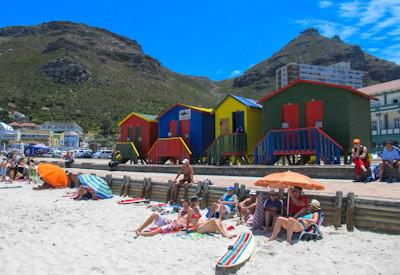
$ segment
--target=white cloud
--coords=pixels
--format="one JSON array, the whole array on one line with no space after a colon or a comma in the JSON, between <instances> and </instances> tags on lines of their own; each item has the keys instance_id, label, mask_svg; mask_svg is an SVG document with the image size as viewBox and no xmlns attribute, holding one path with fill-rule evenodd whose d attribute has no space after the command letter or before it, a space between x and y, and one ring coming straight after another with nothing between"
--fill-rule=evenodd
<instances>
[{"instance_id":1,"label":"white cloud","mask_svg":"<svg viewBox=\"0 0 400 275\"><path fill-rule=\"evenodd\" d=\"M312 27L316 28L320 31L322 35L329 37L331 37L335 35L337 35L343 39L346 39L352 36L359 30L358 27L352 26L348 26L344 25L334 22L326 20L317 19L311 18L304 18L306 19L302 19L294 21L294 23L299 24L304 27Z\"/></svg>"},{"instance_id":2,"label":"white cloud","mask_svg":"<svg viewBox=\"0 0 400 275\"><path fill-rule=\"evenodd\" d=\"M328 8L332 6L333 4L333 2L331 1L325 0L321 0L319 3L319 7L322 9Z\"/></svg>"},{"instance_id":3,"label":"white cloud","mask_svg":"<svg viewBox=\"0 0 400 275\"><path fill-rule=\"evenodd\" d=\"M232 71L229 77L231 78L234 77L238 76L243 72L240 70L236 70Z\"/></svg>"},{"instance_id":4,"label":"white cloud","mask_svg":"<svg viewBox=\"0 0 400 275\"><path fill-rule=\"evenodd\" d=\"M360 14L360 8L361 6L359 1L353 1L351 2L346 2L339 4L339 15L343 17L352 18L358 17Z\"/></svg>"}]
</instances>

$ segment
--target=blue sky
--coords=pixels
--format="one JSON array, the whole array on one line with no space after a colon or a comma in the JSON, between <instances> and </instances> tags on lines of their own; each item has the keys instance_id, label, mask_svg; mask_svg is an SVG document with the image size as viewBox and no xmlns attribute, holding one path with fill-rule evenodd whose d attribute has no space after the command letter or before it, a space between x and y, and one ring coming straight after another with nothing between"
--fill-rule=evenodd
<instances>
[{"instance_id":1,"label":"blue sky","mask_svg":"<svg viewBox=\"0 0 400 275\"><path fill-rule=\"evenodd\" d=\"M16 25L32 25L54 20L68 20L105 28L136 40L141 44L145 52L161 61L163 65L177 72L192 75L207 76L215 80L225 79L239 75L252 66L266 59L305 29L311 27L317 28L322 34L328 36L338 35L345 41L352 44L358 44L365 50L373 54L400 64L400 0L333 1L329 0L289 0L269 1L265 0L227 1L218 0L186 1L177 0L161 1L104 1L100 0L94 1L75 0L63 1L22 1L2 1L0 13L0 27Z\"/></svg>"}]
</instances>

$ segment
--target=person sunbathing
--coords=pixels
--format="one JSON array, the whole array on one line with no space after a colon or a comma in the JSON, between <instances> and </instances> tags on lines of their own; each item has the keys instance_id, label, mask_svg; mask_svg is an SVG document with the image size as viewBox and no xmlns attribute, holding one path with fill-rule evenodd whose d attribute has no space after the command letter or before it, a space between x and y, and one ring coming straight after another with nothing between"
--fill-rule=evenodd
<instances>
[{"instance_id":1,"label":"person sunbathing","mask_svg":"<svg viewBox=\"0 0 400 275\"><path fill-rule=\"evenodd\" d=\"M91 188L84 186L79 186L78 190L77 188L76 196L72 199L77 200L89 200L94 199L92 200L98 199L98 198L95 193Z\"/></svg>"},{"instance_id":2,"label":"person sunbathing","mask_svg":"<svg viewBox=\"0 0 400 275\"><path fill-rule=\"evenodd\" d=\"M201 212L200 203L201 199L195 195L190 198L191 205L191 209L189 213L189 222L192 229L199 233L212 233L216 232L220 233L223 237L231 239L237 236L229 234L227 229L225 225L218 219L212 218L208 220L204 219Z\"/></svg>"},{"instance_id":3,"label":"person sunbathing","mask_svg":"<svg viewBox=\"0 0 400 275\"><path fill-rule=\"evenodd\" d=\"M283 217L278 217L275 224L272 234L269 240L270 241L276 240L278 235L283 227L287 232L287 243L291 244L292 235L296 232L301 232L305 230L308 230L313 223L318 223L320 215L320 209L321 211L320 202L317 200L313 199L309 205L307 213L296 219L292 217L287 218Z\"/></svg>"},{"instance_id":4,"label":"person sunbathing","mask_svg":"<svg viewBox=\"0 0 400 275\"><path fill-rule=\"evenodd\" d=\"M182 203L182 209L178 212L178 216L176 220L172 220L160 215L159 213L155 213L151 214L143 224L135 230L136 237L141 236L147 237L156 235L161 234L179 231L189 227L188 213L191 209L189 204L189 200L183 198ZM146 227L154 223L156 227L149 231L144 231Z\"/></svg>"}]
</instances>

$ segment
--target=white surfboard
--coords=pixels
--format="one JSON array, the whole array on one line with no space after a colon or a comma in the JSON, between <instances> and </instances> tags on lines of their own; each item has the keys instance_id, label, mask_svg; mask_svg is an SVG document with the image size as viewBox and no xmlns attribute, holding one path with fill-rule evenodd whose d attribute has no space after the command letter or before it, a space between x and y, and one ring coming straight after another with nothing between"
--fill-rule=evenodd
<instances>
[{"instance_id":1,"label":"white surfboard","mask_svg":"<svg viewBox=\"0 0 400 275\"><path fill-rule=\"evenodd\" d=\"M242 234L238 236L234 243L228 247L228 251L217 261L216 266L224 268L230 268L241 265L249 259L254 251L256 244L255 240L251 232L242 233Z\"/></svg>"}]
</instances>

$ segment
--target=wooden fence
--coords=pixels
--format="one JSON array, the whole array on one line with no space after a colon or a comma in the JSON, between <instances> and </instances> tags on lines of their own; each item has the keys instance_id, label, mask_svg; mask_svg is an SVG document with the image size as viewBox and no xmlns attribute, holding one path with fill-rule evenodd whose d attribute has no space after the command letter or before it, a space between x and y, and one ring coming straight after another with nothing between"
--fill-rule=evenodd
<instances>
[{"instance_id":1,"label":"wooden fence","mask_svg":"<svg viewBox=\"0 0 400 275\"><path fill-rule=\"evenodd\" d=\"M400 234L400 201L376 199L357 198L354 193L350 192L347 197L343 197L343 193L339 190L335 196L329 195L307 195L309 200L314 199L319 200L323 209L325 214L324 225L332 225L336 227L340 227L345 224L348 231L353 231L355 227L358 229L385 233ZM110 175L106 175L105 179L111 187L112 191L116 195L134 197L142 197L156 201L163 202L167 202L170 200L172 191L172 181L166 182L153 182L151 178L145 178L141 180L135 179L125 176L122 178L114 178ZM210 186L206 181L190 187L188 195L197 195L202 197L202 207L209 207L221 197L227 190L223 187ZM249 190L243 185L235 184L235 191L241 201L248 196ZM184 190L181 188L178 196L178 200L182 198ZM283 190L280 190L280 194L283 194Z\"/></svg>"}]
</instances>

